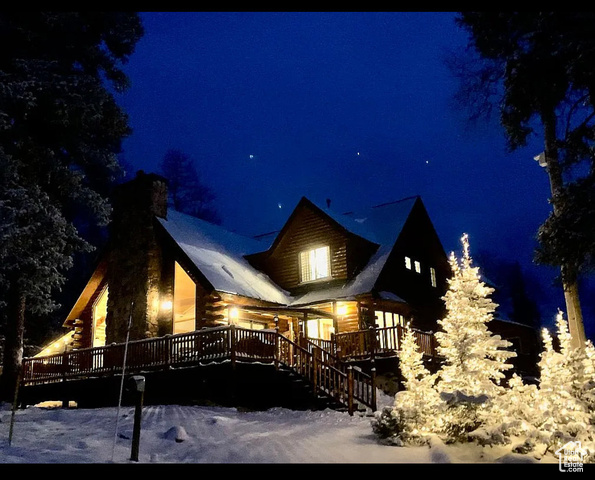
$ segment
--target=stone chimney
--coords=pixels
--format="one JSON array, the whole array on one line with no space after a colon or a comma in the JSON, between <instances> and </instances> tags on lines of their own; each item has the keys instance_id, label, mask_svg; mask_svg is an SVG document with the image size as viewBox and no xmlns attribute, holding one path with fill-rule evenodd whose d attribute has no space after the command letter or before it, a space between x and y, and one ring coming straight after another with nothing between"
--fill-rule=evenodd
<instances>
[{"instance_id":1,"label":"stone chimney","mask_svg":"<svg viewBox=\"0 0 595 480\"><path fill-rule=\"evenodd\" d=\"M109 256L107 271L109 293L108 298L108 313L106 325L106 344L125 342L129 319L132 313L130 340L154 337L158 335L158 321L162 268L162 255L161 248L156 236L156 217L167 218L167 180L157 174L149 174L139 171L136 178L119 186L114 193L112 221L110 225Z\"/></svg>"}]
</instances>

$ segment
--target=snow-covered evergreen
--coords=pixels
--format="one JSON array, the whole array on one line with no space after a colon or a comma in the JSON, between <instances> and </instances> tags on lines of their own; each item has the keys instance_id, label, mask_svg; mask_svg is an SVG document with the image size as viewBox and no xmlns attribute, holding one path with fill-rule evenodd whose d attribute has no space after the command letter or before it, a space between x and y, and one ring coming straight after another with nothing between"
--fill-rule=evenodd
<instances>
[{"instance_id":1,"label":"snow-covered evergreen","mask_svg":"<svg viewBox=\"0 0 595 480\"><path fill-rule=\"evenodd\" d=\"M589 451L591 456L595 453L595 423L593 397L593 389L595 382L593 363L593 346L589 341L584 349L572 346L567 323L561 311L559 311L556 320L559 351L554 348L552 337L545 328L542 333L544 348L539 362L540 376L538 408L542 418L537 418L537 425L544 441L553 451L569 441L581 441L583 448Z\"/></svg>"},{"instance_id":2,"label":"snow-covered evergreen","mask_svg":"<svg viewBox=\"0 0 595 480\"><path fill-rule=\"evenodd\" d=\"M505 372L513 366L506 361L517 355L514 351L508 350L511 344L490 332L487 325L492 320L497 306L489 296L495 291L481 280L479 268L474 266L471 258L468 235L462 236L463 255L460 262L452 252L450 260L453 275L449 282L449 288L444 297L447 313L444 319L438 321L443 330L435 334L438 344L438 352L444 359L444 363L439 373L439 380L436 385L443 402L441 414L444 432L448 441L457 441L466 439L469 433L485 425L492 415L491 410L497 399L505 393L502 381L505 377Z\"/></svg>"},{"instance_id":3,"label":"snow-covered evergreen","mask_svg":"<svg viewBox=\"0 0 595 480\"><path fill-rule=\"evenodd\" d=\"M469 251L469 241L466 233L461 239L463 246L463 256L460 264L453 252L450 259L453 275L449 282L449 289L444 297L447 313L446 317L438 322L444 331L436 332L439 355L444 357L445 363L440 373L440 391L451 393L458 391L467 396L489 395L493 396L499 393L501 380L505 378L505 372L513 366L506 361L517 354L507 349L511 344L490 332L487 325L492 319L497 306L490 297L494 290L482 281L479 272L479 268L474 266Z\"/></svg>"},{"instance_id":4,"label":"snow-covered evergreen","mask_svg":"<svg viewBox=\"0 0 595 480\"><path fill-rule=\"evenodd\" d=\"M386 433L395 443L412 444L425 443L427 439L438 427L440 418L435 415L437 406L440 402L437 391L433 388L437 376L429 373L423 362L423 355L416 341L415 333L408 322L400 345L399 362L404 389L396 393L394 405L378 415L377 420Z\"/></svg>"},{"instance_id":5,"label":"snow-covered evergreen","mask_svg":"<svg viewBox=\"0 0 595 480\"><path fill-rule=\"evenodd\" d=\"M561 310L556 317L557 335L555 340L545 328L542 333L543 349L539 363L540 374L539 385L525 383L515 373L506 382L502 382L511 365L506 362L517 354L508 350L509 343L490 333L487 327L497 306L489 297L493 290L482 282L478 268L472 265L467 235L462 238L464 254L461 263L451 254L452 277L449 281L449 289L444 298L448 314L439 322L443 330L436 334L439 354L444 357L444 364L437 373L431 374L425 367L411 328L407 327L399 351L400 365L404 389L396 394L394 405L376 413L372 428L376 433L398 445L423 443L432 438L439 438L445 442L474 442L484 445L509 445L511 452L527 454L539 458L548 452L552 454L569 441L579 442L586 453L585 463L595 460L595 348L589 340L583 349L573 346L567 323Z\"/></svg>"}]
</instances>

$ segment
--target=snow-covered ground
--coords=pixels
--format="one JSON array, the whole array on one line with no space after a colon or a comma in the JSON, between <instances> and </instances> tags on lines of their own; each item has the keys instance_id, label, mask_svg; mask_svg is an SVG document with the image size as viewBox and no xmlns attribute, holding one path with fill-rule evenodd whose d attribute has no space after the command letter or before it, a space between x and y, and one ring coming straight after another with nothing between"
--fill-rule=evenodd
<instances>
[{"instance_id":1,"label":"snow-covered ground","mask_svg":"<svg viewBox=\"0 0 595 480\"><path fill-rule=\"evenodd\" d=\"M282 408L245 412L232 408L197 406L161 405L143 407L139 451L139 463L408 463L416 464L447 463L557 463L557 458L549 457L538 460L528 455L511 455L505 447L492 448L473 445L447 445L435 440L430 447L399 447L382 444L371 430L371 417L362 414L351 416L345 413L330 410L318 411L294 411ZM12 439L9 447L9 436L12 413L8 404L0 404L0 463L136 463L131 461L134 407L86 409L37 406L15 411ZM552 471L557 471L557 466L551 465Z\"/></svg>"}]
</instances>

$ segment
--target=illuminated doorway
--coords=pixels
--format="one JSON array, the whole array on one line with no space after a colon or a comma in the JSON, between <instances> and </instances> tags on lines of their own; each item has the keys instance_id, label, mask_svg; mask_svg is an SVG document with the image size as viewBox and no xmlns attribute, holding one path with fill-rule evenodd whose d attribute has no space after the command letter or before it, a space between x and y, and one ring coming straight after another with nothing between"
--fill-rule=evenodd
<instances>
[{"instance_id":1,"label":"illuminated doorway","mask_svg":"<svg viewBox=\"0 0 595 480\"><path fill-rule=\"evenodd\" d=\"M174 282L173 321L173 334L195 331L196 301L196 284L179 264L175 261Z\"/></svg>"}]
</instances>

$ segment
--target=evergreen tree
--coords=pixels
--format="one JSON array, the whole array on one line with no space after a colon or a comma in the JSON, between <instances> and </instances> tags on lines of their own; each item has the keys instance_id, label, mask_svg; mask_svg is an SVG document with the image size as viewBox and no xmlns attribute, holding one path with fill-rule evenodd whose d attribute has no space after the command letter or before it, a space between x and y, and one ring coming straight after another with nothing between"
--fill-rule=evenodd
<instances>
[{"instance_id":1,"label":"evergreen tree","mask_svg":"<svg viewBox=\"0 0 595 480\"><path fill-rule=\"evenodd\" d=\"M402 423L398 436L406 443L424 443L426 437L436 431L439 427L439 419L436 415L436 407L441 402L434 387L436 380L436 375L430 374L423 361L423 355L418 345L414 331L408 322L403 336L399 352L399 366L403 382L404 389L396 394L395 398L394 407L399 413L399 417Z\"/></svg>"},{"instance_id":2,"label":"evergreen tree","mask_svg":"<svg viewBox=\"0 0 595 480\"><path fill-rule=\"evenodd\" d=\"M46 312L55 307L50 293L62 286L75 253L93 248L74 226L73 219L80 214L90 214L100 224L108 223L110 212L107 196L120 171L117 157L122 139L130 133L127 118L115 101L114 94L127 88L128 80L121 67L127 61L143 31L139 16L130 12L9 12L0 14L0 116L0 281L9 294L5 298L6 341L2 375L0 379L0 399L11 400L22 359L25 312Z\"/></svg>"},{"instance_id":3,"label":"evergreen tree","mask_svg":"<svg viewBox=\"0 0 595 480\"><path fill-rule=\"evenodd\" d=\"M579 274L593 268L593 253L595 249L595 233L591 220L595 214L595 197L592 192L595 179L595 157L592 153L595 137L595 31L592 27L595 17L594 12L461 12L456 22L470 34L468 51L472 60L456 66L463 81L459 100L476 108L475 112L491 112L493 105L497 106L501 123L505 130L510 151L525 146L530 135L537 133L543 138L544 149L540 163L545 166L551 189L552 214L539 231L540 246L535 259L547 264L559 266L574 347L583 348L586 340L578 289ZM588 173L581 179L580 169Z\"/></svg>"},{"instance_id":4,"label":"evergreen tree","mask_svg":"<svg viewBox=\"0 0 595 480\"><path fill-rule=\"evenodd\" d=\"M372 423L373 431L380 437L395 445L422 444L427 443L428 438L439 429L440 417L436 415L440 400L434 386L437 377L428 371L423 362L423 355L417 343L415 333L409 322L400 343L398 355L401 378L403 389L396 393L394 403L375 413Z\"/></svg>"},{"instance_id":5,"label":"evergreen tree","mask_svg":"<svg viewBox=\"0 0 595 480\"><path fill-rule=\"evenodd\" d=\"M507 361L517 354L506 349L512 345L497 335L492 335L487 326L497 306L490 298L493 289L481 281L478 267L473 266L469 250L468 235L462 236L463 256L460 265L455 255L451 253L450 262L453 274L449 282L449 288L444 297L447 313L444 319L438 321L443 330L436 333L438 344L438 352L444 359L444 363L439 372L439 380L436 386L444 403L444 407L441 413L444 432L450 441L465 441L470 433L481 427L489 416L489 410L493 404L504 392L501 382L505 377L505 372L512 367Z\"/></svg>"},{"instance_id":6,"label":"evergreen tree","mask_svg":"<svg viewBox=\"0 0 595 480\"><path fill-rule=\"evenodd\" d=\"M215 194L207 185L202 182L191 157L179 150L175 149L169 149L163 157L161 164L161 173L168 181L168 190L169 198L175 210L191 215L216 224L220 224L221 220L212 205L215 198Z\"/></svg>"},{"instance_id":7,"label":"evergreen tree","mask_svg":"<svg viewBox=\"0 0 595 480\"><path fill-rule=\"evenodd\" d=\"M552 337L545 328L542 333L544 347L539 364L540 372L538 407L541 417L536 423L548 448L553 451L569 441L581 441L583 448L595 453L594 445L595 435L591 398L594 381L590 360L587 352L592 353L592 345L588 345L584 350L573 346L566 322L563 317L563 313L559 310L556 320L559 351L554 348Z\"/></svg>"},{"instance_id":8,"label":"evergreen tree","mask_svg":"<svg viewBox=\"0 0 595 480\"><path fill-rule=\"evenodd\" d=\"M505 377L505 371L513 366L505 361L517 355L506 349L511 346L510 342L501 339L500 335L492 335L487 326L492 319L497 305L491 300L490 296L494 289L488 286L481 280L478 267L473 266L469 250L468 235L462 236L463 256L460 265L453 253L450 258L453 276L449 281L449 288L444 297L447 313L444 319L437 321L443 330L437 332L438 352L446 361L440 372L440 387L445 391L451 392L459 391L467 396L484 395L492 396L497 393L499 384Z\"/></svg>"}]
</instances>

